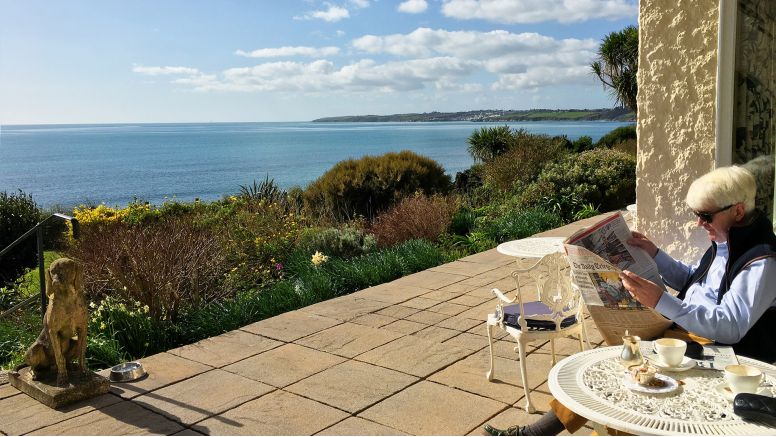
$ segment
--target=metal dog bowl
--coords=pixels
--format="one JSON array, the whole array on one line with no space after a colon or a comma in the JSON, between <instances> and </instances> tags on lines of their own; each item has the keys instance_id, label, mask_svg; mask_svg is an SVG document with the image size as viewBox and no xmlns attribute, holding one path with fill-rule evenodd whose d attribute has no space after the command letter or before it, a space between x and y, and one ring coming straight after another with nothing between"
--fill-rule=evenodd
<instances>
[{"instance_id":1,"label":"metal dog bowl","mask_svg":"<svg viewBox=\"0 0 776 437\"><path fill-rule=\"evenodd\" d=\"M147 374L140 362L130 362L121 364L112 367L110 373L110 380L114 382L128 382L137 380L143 377Z\"/></svg>"}]
</instances>

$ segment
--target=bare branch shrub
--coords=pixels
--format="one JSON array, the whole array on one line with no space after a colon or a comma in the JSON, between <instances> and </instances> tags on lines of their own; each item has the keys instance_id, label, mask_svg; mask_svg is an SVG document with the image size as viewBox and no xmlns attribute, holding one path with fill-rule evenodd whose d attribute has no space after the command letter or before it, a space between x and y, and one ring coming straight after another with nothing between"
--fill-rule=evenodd
<instances>
[{"instance_id":1,"label":"bare branch shrub","mask_svg":"<svg viewBox=\"0 0 776 437\"><path fill-rule=\"evenodd\" d=\"M374 234L380 246L392 246L413 239L422 239L434 241L449 227L458 202L453 198L439 195L427 196L418 193L413 196L403 199L400 203L377 218L369 231Z\"/></svg>"},{"instance_id":2,"label":"bare branch shrub","mask_svg":"<svg viewBox=\"0 0 776 437\"><path fill-rule=\"evenodd\" d=\"M176 320L184 306L198 306L231 294L221 286L228 268L218 237L208 230L198 228L191 217L183 217L136 226L117 223L85 226L80 241L73 247L68 255L79 260L84 265L87 293L95 300L105 295L132 299L148 306L150 316L157 320Z\"/></svg>"}]
</instances>

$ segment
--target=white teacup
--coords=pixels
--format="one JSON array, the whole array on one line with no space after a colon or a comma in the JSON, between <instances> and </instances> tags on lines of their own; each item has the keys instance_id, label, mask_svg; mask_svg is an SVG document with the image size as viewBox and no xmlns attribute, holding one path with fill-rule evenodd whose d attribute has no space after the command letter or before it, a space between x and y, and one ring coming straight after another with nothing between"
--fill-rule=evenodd
<instances>
[{"instance_id":1,"label":"white teacup","mask_svg":"<svg viewBox=\"0 0 776 437\"><path fill-rule=\"evenodd\" d=\"M764 376L760 370L755 367L747 365L733 364L725 367L725 378L730 388L733 393L756 393L758 390Z\"/></svg>"},{"instance_id":2,"label":"white teacup","mask_svg":"<svg viewBox=\"0 0 776 437\"><path fill-rule=\"evenodd\" d=\"M682 340L670 338L662 338L654 341L654 348L663 364L668 366L675 367L682 363L687 346L686 342Z\"/></svg>"}]
</instances>

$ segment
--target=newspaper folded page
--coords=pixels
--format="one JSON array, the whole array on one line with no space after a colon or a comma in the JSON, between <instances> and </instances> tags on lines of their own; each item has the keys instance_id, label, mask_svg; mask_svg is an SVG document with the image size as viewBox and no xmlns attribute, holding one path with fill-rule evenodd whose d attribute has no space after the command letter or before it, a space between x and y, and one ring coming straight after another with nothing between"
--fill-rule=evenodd
<instances>
[{"instance_id":1,"label":"newspaper folded page","mask_svg":"<svg viewBox=\"0 0 776 437\"><path fill-rule=\"evenodd\" d=\"M578 286L590 314L607 344L621 344L626 330L632 335L637 335L646 340L661 336L666 329L671 325L671 321L653 309L645 307L634 298L625 289L619 277L621 271L627 269L653 282L663 283L653 259L641 249L624 243L632 235L621 214L617 213L569 237L564 245L571 266L573 282Z\"/></svg>"}]
</instances>

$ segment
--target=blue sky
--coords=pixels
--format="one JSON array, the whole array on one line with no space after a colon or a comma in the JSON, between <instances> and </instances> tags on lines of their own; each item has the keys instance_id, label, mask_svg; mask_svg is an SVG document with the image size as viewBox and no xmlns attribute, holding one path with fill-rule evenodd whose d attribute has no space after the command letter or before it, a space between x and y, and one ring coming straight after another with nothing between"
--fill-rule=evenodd
<instances>
[{"instance_id":1,"label":"blue sky","mask_svg":"<svg viewBox=\"0 0 776 437\"><path fill-rule=\"evenodd\" d=\"M0 0L0 124L148 122L302 121L326 116L487 109L576 108L612 107L612 100L588 68L602 37L637 22L637 0L300 0L206 1L192 0L74 1Z\"/></svg>"}]
</instances>

